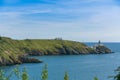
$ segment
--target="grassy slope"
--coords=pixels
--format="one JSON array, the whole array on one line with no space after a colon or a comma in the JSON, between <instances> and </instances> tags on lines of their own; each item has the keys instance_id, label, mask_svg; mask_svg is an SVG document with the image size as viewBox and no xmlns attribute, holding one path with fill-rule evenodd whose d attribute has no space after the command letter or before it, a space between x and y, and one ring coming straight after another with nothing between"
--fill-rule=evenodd
<instances>
[{"instance_id":1,"label":"grassy slope","mask_svg":"<svg viewBox=\"0 0 120 80\"><path fill-rule=\"evenodd\" d=\"M42 53L45 55L49 55L54 54L52 55L57 54L66 54L68 50L69 54L72 54L73 51L73 54L76 50L76 54L78 51L79 55L81 53L89 53L91 49L92 52L92 49L87 47L86 45L78 42L69 41L65 40L37 40L33 39L35 40L23 40L19 41L19 45L23 46L21 47L25 49L22 50L26 50L25 52L27 52L28 49L28 54L29 53L30 53L29 51L32 51L33 50L33 55L34 53L34 51ZM32 52L31 53L32 54Z\"/></svg>"},{"instance_id":2,"label":"grassy slope","mask_svg":"<svg viewBox=\"0 0 120 80\"><path fill-rule=\"evenodd\" d=\"M3 37L1 38L0 39L0 64L3 64L16 63L14 62L18 63L19 61L18 56L23 55L27 53L27 54L36 55L53 55L68 54L81 54L91 53L94 51L90 48L89 48L84 44L77 42L70 41L64 40L43 40L35 39L31 40L33 39L29 40L30 39L22 40L14 40L9 38Z\"/></svg>"}]
</instances>

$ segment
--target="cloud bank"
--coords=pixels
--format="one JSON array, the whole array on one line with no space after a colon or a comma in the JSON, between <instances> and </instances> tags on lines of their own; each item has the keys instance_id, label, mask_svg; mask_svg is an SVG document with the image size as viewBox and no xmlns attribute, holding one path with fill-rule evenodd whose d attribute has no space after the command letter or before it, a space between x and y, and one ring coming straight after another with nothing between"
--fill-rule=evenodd
<instances>
[{"instance_id":1,"label":"cloud bank","mask_svg":"<svg viewBox=\"0 0 120 80\"><path fill-rule=\"evenodd\" d=\"M58 0L54 1L46 0L30 0L30 3L26 0L12 0L12 2L9 1L11 0L4 0L4 5L0 3L0 35L4 36L8 36L16 39L35 38L49 38L62 37L65 39L75 40L85 42L92 42L96 41L101 40L105 42L112 42L116 41L119 42L120 40L120 31L119 33L120 26L120 22L119 24L120 18L120 7L117 0ZM10 4L15 4L13 5L8 5Z\"/></svg>"}]
</instances>

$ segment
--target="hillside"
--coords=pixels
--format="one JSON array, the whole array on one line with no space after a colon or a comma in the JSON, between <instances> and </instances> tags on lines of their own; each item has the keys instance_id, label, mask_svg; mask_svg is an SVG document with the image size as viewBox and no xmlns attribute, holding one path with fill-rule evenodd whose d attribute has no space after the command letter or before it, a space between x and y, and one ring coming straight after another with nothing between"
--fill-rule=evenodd
<instances>
[{"instance_id":1,"label":"hillside","mask_svg":"<svg viewBox=\"0 0 120 80\"><path fill-rule=\"evenodd\" d=\"M10 38L4 37L0 37L0 65L8 65L24 63L37 62L42 62L36 59L32 59L26 58L26 55L34 55L38 56L43 55L73 55L84 54L88 54L97 53L96 50L93 49L89 47L82 43L73 41L63 40L58 40L50 39L52 40L45 39L47 40L43 39L34 39L18 40L14 40Z\"/></svg>"}]
</instances>

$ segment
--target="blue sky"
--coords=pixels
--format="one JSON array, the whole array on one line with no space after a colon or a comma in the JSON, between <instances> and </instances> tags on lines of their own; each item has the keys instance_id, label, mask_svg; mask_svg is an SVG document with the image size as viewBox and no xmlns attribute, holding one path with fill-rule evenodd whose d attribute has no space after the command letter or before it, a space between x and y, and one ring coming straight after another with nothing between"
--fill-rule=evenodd
<instances>
[{"instance_id":1,"label":"blue sky","mask_svg":"<svg viewBox=\"0 0 120 80\"><path fill-rule=\"evenodd\" d=\"M35 39L33 38L44 39L49 39L57 37L62 37L63 39L74 40L84 42L92 42L100 40L106 42L115 42L115 41L119 42L120 40L120 1L118 0L0 0L0 35L3 36L11 37L15 39L24 39L28 38Z\"/></svg>"}]
</instances>

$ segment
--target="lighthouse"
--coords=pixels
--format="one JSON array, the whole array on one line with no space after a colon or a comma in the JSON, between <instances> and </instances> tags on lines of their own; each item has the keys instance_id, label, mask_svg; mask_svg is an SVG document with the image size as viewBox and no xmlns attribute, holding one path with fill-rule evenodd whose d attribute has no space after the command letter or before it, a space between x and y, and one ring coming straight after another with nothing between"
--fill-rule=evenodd
<instances>
[{"instance_id":1,"label":"lighthouse","mask_svg":"<svg viewBox=\"0 0 120 80\"><path fill-rule=\"evenodd\" d=\"M100 39L97 44L93 45L93 49L96 49L96 47L103 46L105 46L101 43Z\"/></svg>"},{"instance_id":2,"label":"lighthouse","mask_svg":"<svg viewBox=\"0 0 120 80\"><path fill-rule=\"evenodd\" d=\"M100 39L98 42L98 46L103 46L103 43L102 45Z\"/></svg>"},{"instance_id":3,"label":"lighthouse","mask_svg":"<svg viewBox=\"0 0 120 80\"><path fill-rule=\"evenodd\" d=\"M99 47L101 45L101 41L99 39L98 43Z\"/></svg>"}]
</instances>

